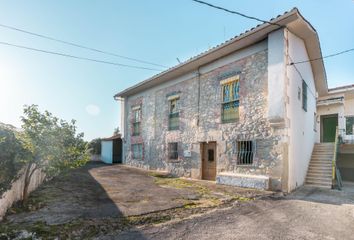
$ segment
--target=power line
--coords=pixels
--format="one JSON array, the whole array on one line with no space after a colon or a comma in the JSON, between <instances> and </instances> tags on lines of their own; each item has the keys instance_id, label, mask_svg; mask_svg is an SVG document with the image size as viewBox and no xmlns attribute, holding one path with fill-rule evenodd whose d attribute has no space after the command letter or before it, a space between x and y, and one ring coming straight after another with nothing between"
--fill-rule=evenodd
<instances>
[{"instance_id":1,"label":"power line","mask_svg":"<svg viewBox=\"0 0 354 240\"><path fill-rule=\"evenodd\" d=\"M198 0L190 0L210 7L230 13L238 15L243 17L261 22L266 23L273 25L276 25L280 27L284 27L289 30L286 26L283 26L279 24L270 22L265 20L259 19L260 18L250 16L236 11L230 10L226 8L214 5L207 2L202 1ZM319 60L336 56L349 52L354 51L354 48L350 49L349 49L336 53L322 57L313 59L289 63L288 65L293 65L298 64L315 61Z\"/></svg>"},{"instance_id":2,"label":"power line","mask_svg":"<svg viewBox=\"0 0 354 240\"><path fill-rule=\"evenodd\" d=\"M300 77L302 81L304 81L307 86L308 86L308 84L303 77L300 71L296 66L297 65L290 65L293 66L296 71ZM310 88L307 88L313 97L316 98L316 96L312 91ZM291 57L289 56L291 55L287 55L290 60L293 61Z\"/></svg>"},{"instance_id":3,"label":"power line","mask_svg":"<svg viewBox=\"0 0 354 240\"><path fill-rule=\"evenodd\" d=\"M101 50L94 48L85 46L75 43L67 41L62 40L48 36L41 34L36 33L25 30L10 26L2 24L0 24L0 28L1 27L17 31L35 36L43 38L49 40L72 46L79 48L88 50L101 53L102 54L118 57L129 60L145 64L148 64L160 67L167 68L166 66L154 63L147 61L129 57L110 52Z\"/></svg>"},{"instance_id":4,"label":"power line","mask_svg":"<svg viewBox=\"0 0 354 240\"><path fill-rule=\"evenodd\" d=\"M191 0L197 3L205 5L216 9L224 11L229 13L234 14L250 19L258 21L263 23L267 23L271 25L275 25L280 27L284 27L281 25L276 23L272 23L272 22L260 19L256 17L250 16L236 11L230 10L226 8L219 6L214 5L210 3L198 0Z\"/></svg>"},{"instance_id":5,"label":"power line","mask_svg":"<svg viewBox=\"0 0 354 240\"><path fill-rule=\"evenodd\" d=\"M354 51L354 48L350 49L349 49L336 53L332 54L319 58L318 58L307 60L302 61L294 62L289 63L289 65L293 65L298 64L309 62L315 61L328 58L336 56L349 52Z\"/></svg>"},{"instance_id":6,"label":"power line","mask_svg":"<svg viewBox=\"0 0 354 240\"><path fill-rule=\"evenodd\" d=\"M118 66L122 67L126 67L131 68L148 70L157 71L162 71L164 70L158 69L150 68L124 64L95 59L91 58L81 57L63 53L56 52L40 49L30 47L19 45L14 44L6 42L1 42L0 40L0 44L24 49L33 51L45 53L55 55L66 57L70 58L83 60L100 63Z\"/></svg>"}]
</instances>

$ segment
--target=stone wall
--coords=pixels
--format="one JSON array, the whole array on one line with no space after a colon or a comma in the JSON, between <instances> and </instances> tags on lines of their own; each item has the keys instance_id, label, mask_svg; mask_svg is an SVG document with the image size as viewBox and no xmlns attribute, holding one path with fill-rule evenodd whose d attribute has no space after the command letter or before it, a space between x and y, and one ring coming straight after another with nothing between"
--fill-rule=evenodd
<instances>
[{"instance_id":1,"label":"stone wall","mask_svg":"<svg viewBox=\"0 0 354 240\"><path fill-rule=\"evenodd\" d=\"M150 89L127 99L127 132L125 138L125 160L127 164L148 169L166 170L179 176L201 178L200 142L217 141L217 173L224 172L230 172L246 174L266 175L271 178L271 188L279 190L282 171L282 156L284 147L283 142L282 131L272 129L267 118L267 71L268 67L267 50L263 50L240 60L230 63L198 76L197 74L190 79L162 88ZM233 75L240 75L240 117L238 121L233 123L221 123L221 88L220 81ZM256 152L252 166L237 166L234 143L238 140L251 140L256 142ZM172 94L179 94L180 124L179 130L168 131L168 119L169 103L167 97ZM135 137L131 136L132 114L131 107L140 103L142 107L142 136ZM144 156L142 160L134 160L131 156L130 144L139 142L144 144ZM169 142L179 142L179 160L169 160L167 156ZM183 156L183 150L190 150L192 154L189 158Z\"/></svg>"},{"instance_id":2,"label":"stone wall","mask_svg":"<svg viewBox=\"0 0 354 240\"><path fill-rule=\"evenodd\" d=\"M13 203L17 201L22 200L23 189L24 187L24 182L25 174L23 174L23 173L25 169L24 167L20 172L21 177L14 182L13 183L10 190L7 191L1 196L0 201L0 222L5 215L7 210L7 209L11 207ZM40 186L43 181L45 177L44 173L40 170L36 170L33 174L30 184L28 189L29 193L33 191L39 186Z\"/></svg>"}]
</instances>

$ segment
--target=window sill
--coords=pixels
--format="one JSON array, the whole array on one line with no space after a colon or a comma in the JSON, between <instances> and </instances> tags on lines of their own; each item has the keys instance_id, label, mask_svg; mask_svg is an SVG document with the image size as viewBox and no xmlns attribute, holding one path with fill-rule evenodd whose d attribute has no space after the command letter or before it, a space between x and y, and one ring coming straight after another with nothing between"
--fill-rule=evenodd
<instances>
[{"instance_id":1,"label":"window sill","mask_svg":"<svg viewBox=\"0 0 354 240\"><path fill-rule=\"evenodd\" d=\"M181 159L168 159L167 162L170 163L177 163L181 162Z\"/></svg>"},{"instance_id":2,"label":"window sill","mask_svg":"<svg viewBox=\"0 0 354 240\"><path fill-rule=\"evenodd\" d=\"M230 120L225 121L227 120L222 120L221 122L222 124L235 123L239 121L239 118Z\"/></svg>"}]
</instances>

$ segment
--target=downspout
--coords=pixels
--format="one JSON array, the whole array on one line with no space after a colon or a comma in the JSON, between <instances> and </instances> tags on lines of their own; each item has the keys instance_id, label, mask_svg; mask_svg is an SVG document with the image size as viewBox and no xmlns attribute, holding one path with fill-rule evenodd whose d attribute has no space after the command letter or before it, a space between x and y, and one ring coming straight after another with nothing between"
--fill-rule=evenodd
<instances>
[{"instance_id":1,"label":"downspout","mask_svg":"<svg viewBox=\"0 0 354 240\"><path fill-rule=\"evenodd\" d=\"M200 75L201 77L200 70L200 65L197 69L197 73L198 87L197 102L197 126L199 126L200 116Z\"/></svg>"}]
</instances>

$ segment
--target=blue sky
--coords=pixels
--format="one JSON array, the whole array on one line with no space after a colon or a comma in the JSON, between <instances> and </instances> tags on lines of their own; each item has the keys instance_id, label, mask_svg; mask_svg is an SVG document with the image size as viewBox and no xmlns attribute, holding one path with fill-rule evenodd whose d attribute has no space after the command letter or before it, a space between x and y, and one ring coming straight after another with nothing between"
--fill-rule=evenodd
<instances>
[{"instance_id":1,"label":"blue sky","mask_svg":"<svg viewBox=\"0 0 354 240\"><path fill-rule=\"evenodd\" d=\"M257 22L200 5L188 0L135 0L123 1L79 0L43 1L9 0L0 2L0 23L65 40L131 57L145 60L168 66L177 64L176 57L182 61L224 41L258 24ZM0 121L19 127L24 104L38 104L41 110L47 110L59 117L67 120L76 119L80 131L84 132L87 140L97 137L111 136L114 128L119 125L119 104L112 99L114 94L157 73L156 71L140 70L88 62L44 54L0 45ZM323 56L343 50L354 47L354 0L313 0L309 1L259 0L236 1L218 0L208 0L209 2L264 19L270 19L294 7L298 7L303 16L317 29L320 38ZM104 55L46 40L22 33L0 28L0 41L37 48L120 63L153 67L111 56ZM347 54L325 60L329 87L354 83L354 51Z\"/></svg>"}]
</instances>

